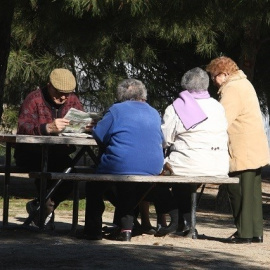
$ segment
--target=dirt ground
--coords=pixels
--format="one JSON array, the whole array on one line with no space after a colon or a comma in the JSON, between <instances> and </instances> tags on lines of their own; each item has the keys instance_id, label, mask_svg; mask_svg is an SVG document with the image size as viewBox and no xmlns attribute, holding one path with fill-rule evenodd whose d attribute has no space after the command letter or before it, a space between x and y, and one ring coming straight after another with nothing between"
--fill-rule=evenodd
<instances>
[{"instance_id":1,"label":"dirt ground","mask_svg":"<svg viewBox=\"0 0 270 270\"><path fill-rule=\"evenodd\" d=\"M235 232L231 214L223 214L215 211L215 198L218 190L217 186L207 185L197 212L197 228L199 235L199 239L167 236L161 238L145 235L133 237L130 243L105 240L97 241L80 240L70 235L69 231L71 227L71 212L66 211L56 212L56 231L52 234L26 230L12 225L22 224L27 215L24 209L15 213L10 209L9 221L12 228L0 230L0 269L79 269L151 269L261 269L270 269L270 180L263 180L264 241L260 244L232 244L224 243L224 239L228 237ZM11 182L10 192L12 196L21 196L26 199L34 190L33 183L22 179L21 184ZM110 225L112 220L112 213L106 211L104 215L104 225ZM83 229L84 217L83 210L79 217L79 229ZM152 225L156 224L155 215L151 214ZM0 175L0 187L3 181ZM2 207L0 213L2 217Z\"/></svg>"}]
</instances>

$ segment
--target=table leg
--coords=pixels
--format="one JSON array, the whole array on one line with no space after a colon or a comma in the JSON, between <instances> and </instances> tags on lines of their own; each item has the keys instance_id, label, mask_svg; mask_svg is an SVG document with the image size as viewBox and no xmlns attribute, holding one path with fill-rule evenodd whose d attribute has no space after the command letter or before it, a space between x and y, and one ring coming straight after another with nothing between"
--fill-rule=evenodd
<instances>
[{"instance_id":1,"label":"table leg","mask_svg":"<svg viewBox=\"0 0 270 270\"><path fill-rule=\"evenodd\" d=\"M63 180L59 179L56 183L47 194L44 195L43 192L47 193L46 192L46 185L47 181L46 177L42 177L41 179L40 194L40 206L45 204L46 201L51 197L62 182ZM73 208L73 212L72 227L71 231L75 233L77 228L78 220L78 215L79 195L79 189L78 184L80 183L75 183L74 186ZM68 168L63 172L68 174L81 158L86 151L88 152L89 151L89 147L87 146L83 146L78 152L72 161L71 167ZM47 153L43 153L42 156L44 157L44 161L48 161L48 151L49 150L44 149ZM47 172L47 164L46 165L46 167L43 167L45 164L43 164L42 168L42 172ZM43 224L41 223L40 223L43 227L40 226L40 230L44 228L44 218L43 220ZM45 195L43 196L45 196L44 202L42 204L41 196ZM41 210L40 208L40 216L42 215ZM28 219L30 220L34 219L32 217ZM44 168L45 171L43 171ZM44 214L44 209L43 212ZM48 145L47 148L48 149Z\"/></svg>"},{"instance_id":2,"label":"table leg","mask_svg":"<svg viewBox=\"0 0 270 270\"><path fill-rule=\"evenodd\" d=\"M86 147L85 150L85 152L86 150L88 154L91 158L95 164L96 165L100 164L99 163L99 156L98 158L90 147Z\"/></svg>"},{"instance_id":3,"label":"table leg","mask_svg":"<svg viewBox=\"0 0 270 270\"><path fill-rule=\"evenodd\" d=\"M45 206L44 208L46 201L46 193L47 179L45 175L43 173L41 177L40 188L40 205L39 214L40 212L39 221L39 229L42 230L44 229L45 213ZM42 173L47 172L48 166L48 145L44 144L42 147L42 158L41 171L44 172Z\"/></svg>"},{"instance_id":4,"label":"table leg","mask_svg":"<svg viewBox=\"0 0 270 270\"><path fill-rule=\"evenodd\" d=\"M11 145L10 143L6 143L6 154L5 167L4 182L4 186L3 205L3 226L4 226L8 225L8 221L9 205L9 194L10 176L11 157Z\"/></svg>"},{"instance_id":5,"label":"table leg","mask_svg":"<svg viewBox=\"0 0 270 270\"><path fill-rule=\"evenodd\" d=\"M78 221L79 200L79 182L74 182L74 186L73 205L73 212L72 223L71 234L75 234L77 229ZM91 148L88 146L83 146L74 158L73 161L73 166L77 165L76 164L85 152L87 152L92 159L95 164L97 165L98 163L98 159L95 155Z\"/></svg>"},{"instance_id":6,"label":"table leg","mask_svg":"<svg viewBox=\"0 0 270 270\"><path fill-rule=\"evenodd\" d=\"M197 199L197 193L195 190L193 193L192 191L191 198L191 235L192 239L197 239L196 226L196 215Z\"/></svg>"},{"instance_id":7,"label":"table leg","mask_svg":"<svg viewBox=\"0 0 270 270\"><path fill-rule=\"evenodd\" d=\"M37 209L40 213L40 225L40 229L44 229L44 218L41 219L44 215L44 207L39 207L43 205L44 206L46 201L53 195L58 187L62 182L63 180L59 179L56 183L46 195L46 188L47 180L45 176L41 177L40 192L40 205ZM73 212L72 227L71 231L76 232L78 221L78 216L79 194L79 189L78 184L80 183L75 183L74 189L73 206ZM92 156L92 160L95 156L93 152L89 147L90 146L83 146L78 152L72 161L71 167L67 168L64 172L65 173L69 173L77 163L86 151L90 155L91 152ZM48 152L48 145L43 145L42 156L43 157L42 162L42 172L47 172ZM24 223L24 225L29 225L30 223L33 219L36 213L33 213L33 215L29 216ZM95 164L98 161L94 160Z\"/></svg>"},{"instance_id":8,"label":"table leg","mask_svg":"<svg viewBox=\"0 0 270 270\"><path fill-rule=\"evenodd\" d=\"M75 234L77 229L78 223L78 218L79 202L79 182L74 182L74 186L73 201L73 212L72 223L71 234Z\"/></svg>"}]
</instances>

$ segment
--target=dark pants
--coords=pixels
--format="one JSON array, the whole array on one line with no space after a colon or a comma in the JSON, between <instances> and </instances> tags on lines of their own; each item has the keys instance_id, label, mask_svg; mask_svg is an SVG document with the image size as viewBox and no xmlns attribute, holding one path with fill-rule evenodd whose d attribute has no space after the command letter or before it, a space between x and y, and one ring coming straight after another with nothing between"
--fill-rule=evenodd
<instances>
[{"instance_id":1,"label":"dark pants","mask_svg":"<svg viewBox=\"0 0 270 270\"><path fill-rule=\"evenodd\" d=\"M105 209L104 200L104 196L113 185L116 190L117 197L113 203L117 210L117 223L120 223L122 230L132 230L134 217L134 210L136 206L137 202L137 196L136 191L137 183L117 183L113 184L106 182L87 182L86 185L86 201L85 222L85 226L84 230L86 234L96 236L102 234L102 215Z\"/></svg>"},{"instance_id":2,"label":"dark pants","mask_svg":"<svg viewBox=\"0 0 270 270\"><path fill-rule=\"evenodd\" d=\"M171 185L165 184L156 184L156 185L149 193L144 200L148 201L152 201L154 204L157 214L164 214L168 213L172 210L176 209L178 207L177 206L173 197L173 195L170 189Z\"/></svg>"},{"instance_id":3,"label":"dark pants","mask_svg":"<svg viewBox=\"0 0 270 270\"><path fill-rule=\"evenodd\" d=\"M54 203L54 209L56 209L59 204L63 201L68 199L68 198L71 194L73 190L74 185L73 181L63 181L55 190L51 196L51 201L55 202ZM48 193L57 182L57 180L48 180L47 183L47 187L46 189ZM40 179L35 179L35 183L37 190L38 194L40 190Z\"/></svg>"},{"instance_id":4,"label":"dark pants","mask_svg":"<svg viewBox=\"0 0 270 270\"><path fill-rule=\"evenodd\" d=\"M164 185L158 185L151 189L152 184L144 183L119 183L113 184L106 182L88 182L86 185L86 201L85 224L85 233L92 236L101 235L102 231L102 215L105 209L104 200L104 196L116 207L113 223L125 230L132 230L133 226L134 218L138 209L137 206L141 199L150 188L150 190L145 199L151 201L153 201L156 208L157 213L167 213L176 208L174 203L173 198L168 186Z\"/></svg>"},{"instance_id":5,"label":"dark pants","mask_svg":"<svg viewBox=\"0 0 270 270\"><path fill-rule=\"evenodd\" d=\"M48 171L58 172L62 172L66 169L71 166L72 160L69 155L59 155L59 152L55 153L51 152L53 153L49 153L48 164ZM54 208L56 208L61 202L65 200L69 197L73 190L73 181L63 181L54 192L51 197L51 199L54 203ZM36 156L30 154L27 156L20 156L16 158L16 165L23 167L28 168L29 171L41 171L41 155L37 154ZM47 192L54 186L57 180L47 180ZM39 194L40 188L40 179L36 179L35 184L37 189L37 193Z\"/></svg>"},{"instance_id":6,"label":"dark pants","mask_svg":"<svg viewBox=\"0 0 270 270\"><path fill-rule=\"evenodd\" d=\"M172 187L172 192L178 207L179 213L183 214L192 212L191 211L191 194L193 189L193 185L191 184L174 184Z\"/></svg>"},{"instance_id":7,"label":"dark pants","mask_svg":"<svg viewBox=\"0 0 270 270\"><path fill-rule=\"evenodd\" d=\"M239 177L239 184L227 184L228 192L232 206L234 220L237 230L239 237L244 238L250 238L254 237L263 236L263 224L262 201L261 174L261 168L256 170L248 170L234 173L232 176Z\"/></svg>"}]
</instances>

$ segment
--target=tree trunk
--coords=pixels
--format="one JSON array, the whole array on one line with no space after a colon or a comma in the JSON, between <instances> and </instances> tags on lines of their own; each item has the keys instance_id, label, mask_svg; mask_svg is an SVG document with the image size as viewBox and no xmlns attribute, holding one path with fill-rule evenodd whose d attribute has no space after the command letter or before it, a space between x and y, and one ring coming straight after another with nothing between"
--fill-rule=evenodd
<instances>
[{"instance_id":1,"label":"tree trunk","mask_svg":"<svg viewBox=\"0 0 270 270\"><path fill-rule=\"evenodd\" d=\"M5 82L6 74L8 59L10 51L11 27L14 12L15 2L14 0L1 0L0 7L0 119L1 119L3 111L3 104L4 86Z\"/></svg>"},{"instance_id":2,"label":"tree trunk","mask_svg":"<svg viewBox=\"0 0 270 270\"><path fill-rule=\"evenodd\" d=\"M258 52L260 45L260 32L261 22L259 21L251 21L244 29L244 31L242 43L242 49L239 61L239 65L240 69L242 69L247 76L247 77L251 82L253 81L255 64L256 64L256 60Z\"/></svg>"}]
</instances>

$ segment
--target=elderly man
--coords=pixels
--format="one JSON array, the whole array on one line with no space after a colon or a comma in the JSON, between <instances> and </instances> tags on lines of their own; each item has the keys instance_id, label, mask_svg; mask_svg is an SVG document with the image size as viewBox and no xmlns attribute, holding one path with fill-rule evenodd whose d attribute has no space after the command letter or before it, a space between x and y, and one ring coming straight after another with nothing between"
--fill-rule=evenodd
<instances>
[{"instance_id":1,"label":"elderly man","mask_svg":"<svg viewBox=\"0 0 270 270\"><path fill-rule=\"evenodd\" d=\"M123 81L118 85L117 92L117 98L120 103L115 104L111 106L103 118L93 130L93 136L97 141L105 150L101 157L101 161L97 169L97 173L125 175L157 175L161 172L164 160L163 155L162 142L163 138L161 130L161 119L157 111L146 103L147 95L147 91L144 85L141 81L133 79L128 79ZM103 182L95 183L87 183L86 190L86 210L84 234L86 239L93 240L102 240L102 216L104 209L103 195L108 187L108 184ZM115 240L126 241L130 241L132 231L134 216L134 209L136 205L136 192L137 184L133 183L117 183L118 201L116 206L119 214L120 222L120 229L119 234L114 237Z\"/></svg>"},{"instance_id":2,"label":"elderly man","mask_svg":"<svg viewBox=\"0 0 270 270\"><path fill-rule=\"evenodd\" d=\"M73 93L76 86L76 80L72 73L67 69L59 68L52 71L49 77L49 83L42 89L38 88L30 93L26 98L21 106L19 116L18 123L17 134L32 135L56 135L62 131L69 124L69 120L63 118L70 108L84 110L77 96ZM39 171L41 164L41 148L39 145L25 144L17 144L14 155L17 166L22 166L28 168L33 171ZM71 161L69 154L75 150L75 148L67 145L55 145L49 149L49 157L48 170L60 172L71 165ZM61 201L65 200L72 190L72 183L65 181L57 190L53 196L46 202L46 208L45 212L47 217L51 217L47 227L53 228L53 211L58 206ZM27 203L26 207L29 214L37 207L39 201L37 199ZM47 188L49 189L53 185L54 181L49 181ZM39 190L40 181L36 179L36 185ZM36 218L33 225L37 225L38 218Z\"/></svg>"}]
</instances>

